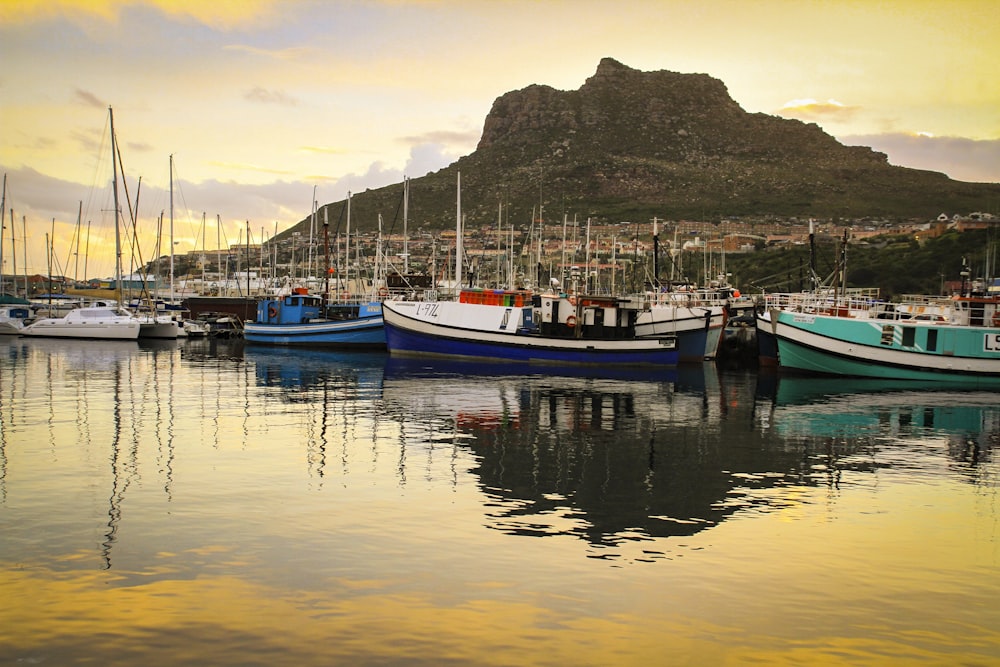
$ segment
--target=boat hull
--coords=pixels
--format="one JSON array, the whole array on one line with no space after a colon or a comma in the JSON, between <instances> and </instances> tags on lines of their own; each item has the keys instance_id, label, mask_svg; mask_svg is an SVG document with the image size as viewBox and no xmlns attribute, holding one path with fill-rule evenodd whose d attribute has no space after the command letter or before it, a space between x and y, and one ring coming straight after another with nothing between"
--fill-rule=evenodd
<instances>
[{"instance_id":1,"label":"boat hull","mask_svg":"<svg viewBox=\"0 0 1000 667\"><path fill-rule=\"evenodd\" d=\"M777 342L780 368L834 375L891 379L930 381L963 381L971 386L1000 385L1000 328L959 326L929 322L897 322L860 318L847 318L771 310L772 330Z\"/></svg>"},{"instance_id":2,"label":"boat hull","mask_svg":"<svg viewBox=\"0 0 1000 667\"><path fill-rule=\"evenodd\" d=\"M68 338L106 340L138 340L140 326L138 322L118 324L91 324L83 323L68 325L59 324L57 320L40 320L24 328L21 333L26 336L30 336L54 338Z\"/></svg>"},{"instance_id":3,"label":"boat hull","mask_svg":"<svg viewBox=\"0 0 1000 667\"><path fill-rule=\"evenodd\" d=\"M636 321L636 336L674 335L677 339L677 347L680 362L698 362L715 357L719 344L725 319L724 309L720 306L653 306L639 314Z\"/></svg>"},{"instance_id":4,"label":"boat hull","mask_svg":"<svg viewBox=\"0 0 1000 667\"><path fill-rule=\"evenodd\" d=\"M639 337L608 339L567 338L536 335L524 332L517 325L524 309L515 307L481 306L451 302L387 302L383 304L386 341L390 354L397 356L428 356L528 363L589 365L648 365L670 367L678 364L677 340L672 337ZM475 327L461 325L462 321L480 323ZM463 309L462 318L455 315L456 309Z\"/></svg>"},{"instance_id":5,"label":"boat hull","mask_svg":"<svg viewBox=\"0 0 1000 667\"><path fill-rule=\"evenodd\" d=\"M284 346L335 347L352 347L385 348L386 340L382 317L371 317L359 320L311 322L292 324L247 323L244 328L244 338L249 343Z\"/></svg>"},{"instance_id":6,"label":"boat hull","mask_svg":"<svg viewBox=\"0 0 1000 667\"><path fill-rule=\"evenodd\" d=\"M180 327L178 323L168 317L160 318L140 319L140 327L139 338L148 339L176 339L180 334Z\"/></svg>"}]
</instances>

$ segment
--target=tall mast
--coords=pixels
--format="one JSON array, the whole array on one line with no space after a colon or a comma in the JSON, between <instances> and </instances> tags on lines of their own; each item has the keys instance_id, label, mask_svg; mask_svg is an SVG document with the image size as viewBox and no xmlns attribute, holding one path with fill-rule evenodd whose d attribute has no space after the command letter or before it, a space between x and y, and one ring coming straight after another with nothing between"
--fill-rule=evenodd
<instances>
[{"instance_id":1,"label":"tall mast","mask_svg":"<svg viewBox=\"0 0 1000 667\"><path fill-rule=\"evenodd\" d=\"M12 207L10 210L11 238L12 268L12 293L15 297L17 294L17 276L16 253L15 225L14 220L14 212ZM27 293L25 290L25 297L27 297Z\"/></svg>"},{"instance_id":2,"label":"tall mast","mask_svg":"<svg viewBox=\"0 0 1000 667\"><path fill-rule=\"evenodd\" d=\"M119 206L117 170L116 139L113 120L113 110L109 105L109 114L113 175L114 214L115 224L116 261L115 270L116 288L119 305L123 300L122 288L121 257L121 244L119 224L120 204Z\"/></svg>"},{"instance_id":3,"label":"tall mast","mask_svg":"<svg viewBox=\"0 0 1000 667\"><path fill-rule=\"evenodd\" d=\"M314 185L311 214L309 241L309 248L307 262L307 279L313 277L314 236L316 225L316 217L318 201L316 199L317 186Z\"/></svg>"},{"instance_id":4,"label":"tall mast","mask_svg":"<svg viewBox=\"0 0 1000 667\"><path fill-rule=\"evenodd\" d=\"M329 301L329 279L330 271L329 248L328 223L328 208L325 206L323 210L324 212L323 220L324 240L324 254L325 258L324 265L324 293L323 298L325 303Z\"/></svg>"},{"instance_id":5,"label":"tall mast","mask_svg":"<svg viewBox=\"0 0 1000 667\"><path fill-rule=\"evenodd\" d=\"M24 292L25 298L28 298L29 292L28 272L27 265L27 245L26 238L27 240L26 227L26 216L22 214L22 239L23 251L22 256L24 259L23 265L24 275ZM13 209L12 211L12 227L13 225Z\"/></svg>"},{"instance_id":6,"label":"tall mast","mask_svg":"<svg viewBox=\"0 0 1000 667\"><path fill-rule=\"evenodd\" d=\"M82 218L82 200L79 202L76 235L76 249L75 256L74 279L75 281L79 280L79 249L81 232Z\"/></svg>"},{"instance_id":7,"label":"tall mast","mask_svg":"<svg viewBox=\"0 0 1000 667\"><path fill-rule=\"evenodd\" d=\"M206 232L206 212L203 212L202 231L202 251L200 257L202 268L202 284L201 288L204 293L206 280L206 244L205 240Z\"/></svg>"},{"instance_id":8,"label":"tall mast","mask_svg":"<svg viewBox=\"0 0 1000 667\"><path fill-rule=\"evenodd\" d=\"M409 271L408 266L409 253L408 252L408 231L407 231L408 215L409 179L404 176L404 191L403 214L403 236L404 275L408 275Z\"/></svg>"},{"instance_id":9,"label":"tall mast","mask_svg":"<svg viewBox=\"0 0 1000 667\"><path fill-rule=\"evenodd\" d=\"M455 294L458 295L463 280L462 273L462 256L463 252L462 233L461 196L461 180L460 171L457 174L456 224L456 246L455 269Z\"/></svg>"},{"instance_id":10,"label":"tall mast","mask_svg":"<svg viewBox=\"0 0 1000 667\"><path fill-rule=\"evenodd\" d=\"M350 267L352 259L351 254L350 235L351 213L351 193L349 190L347 194L346 213L346 226L345 249L345 277L347 289L352 295L356 293L353 289L350 282Z\"/></svg>"},{"instance_id":11,"label":"tall mast","mask_svg":"<svg viewBox=\"0 0 1000 667\"><path fill-rule=\"evenodd\" d=\"M217 213L217 269L220 279L220 289L219 294L220 296L224 295L222 291L222 278L228 279L227 272L223 271L221 255L221 215Z\"/></svg>"},{"instance_id":12,"label":"tall mast","mask_svg":"<svg viewBox=\"0 0 1000 667\"><path fill-rule=\"evenodd\" d=\"M173 304L174 300L174 231L173 227L174 223L173 177L173 157L171 153L169 157L169 165L170 199L169 203L170 207L170 226L169 231L170 243L169 250L170 254L169 267L169 293L170 303Z\"/></svg>"},{"instance_id":13,"label":"tall mast","mask_svg":"<svg viewBox=\"0 0 1000 667\"><path fill-rule=\"evenodd\" d=\"M0 293L3 292L2 286L3 268L3 232L4 226L3 224L6 217L6 186L7 176L5 172L3 179L3 190L2 197L0 197Z\"/></svg>"}]
</instances>

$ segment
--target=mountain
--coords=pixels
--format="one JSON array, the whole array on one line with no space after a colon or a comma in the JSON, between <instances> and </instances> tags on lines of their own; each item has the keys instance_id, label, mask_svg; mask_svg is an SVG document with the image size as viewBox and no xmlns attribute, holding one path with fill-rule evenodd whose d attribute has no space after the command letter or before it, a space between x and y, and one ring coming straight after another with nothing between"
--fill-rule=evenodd
<instances>
[{"instance_id":1,"label":"mountain","mask_svg":"<svg viewBox=\"0 0 1000 667\"><path fill-rule=\"evenodd\" d=\"M456 172L461 172L463 213L470 228L496 223L499 202L504 204L504 221L526 226L540 205L546 222L559 222L564 214L606 222L645 221L653 218L715 220L725 217L770 215L827 218L883 217L891 219L932 218L943 212L988 211L1000 202L1000 185L957 182L940 173L889 165L886 155L864 147L846 147L816 125L743 110L730 96L723 82L704 74L685 74L666 71L643 72L606 57L578 91L562 91L539 84L499 96L485 120L482 137L475 151L442 170L410 180L409 228L454 229L456 201ZM401 183L352 196L352 224L370 230L381 212L387 223L400 219ZM329 220L336 220L344 202L330 203Z\"/></svg>"}]
</instances>

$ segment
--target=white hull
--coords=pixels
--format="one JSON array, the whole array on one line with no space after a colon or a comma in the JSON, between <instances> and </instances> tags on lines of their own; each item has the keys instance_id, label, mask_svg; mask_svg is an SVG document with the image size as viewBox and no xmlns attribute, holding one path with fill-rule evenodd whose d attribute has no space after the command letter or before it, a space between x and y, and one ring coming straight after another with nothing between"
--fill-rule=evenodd
<instances>
[{"instance_id":1,"label":"white hull","mask_svg":"<svg viewBox=\"0 0 1000 667\"><path fill-rule=\"evenodd\" d=\"M109 308L81 308L72 311L62 318L47 318L36 321L23 329L22 334L26 336L110 340L137 340L140 332L140 321L125 311Z\"/></svg>"}]
</instances>

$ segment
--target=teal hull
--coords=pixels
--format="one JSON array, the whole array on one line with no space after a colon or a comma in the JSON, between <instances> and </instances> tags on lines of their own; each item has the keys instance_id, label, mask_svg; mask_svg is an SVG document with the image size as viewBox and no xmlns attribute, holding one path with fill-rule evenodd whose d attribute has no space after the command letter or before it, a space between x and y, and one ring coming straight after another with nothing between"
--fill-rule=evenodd
<instances>
[{"instance_id":1,"label":"teal hull","mask_svg":"<svg viewBox=\"0 0 1000 667\"><path fill-rule=\"evenodd\" d=\"M1000 328L952 326L933 323L910 323L778 312L772 312L779 351L779 363L782 368L832 375L929 382L958 382L970 387L1000 387Z\"/></svg>"}]
</instances>

